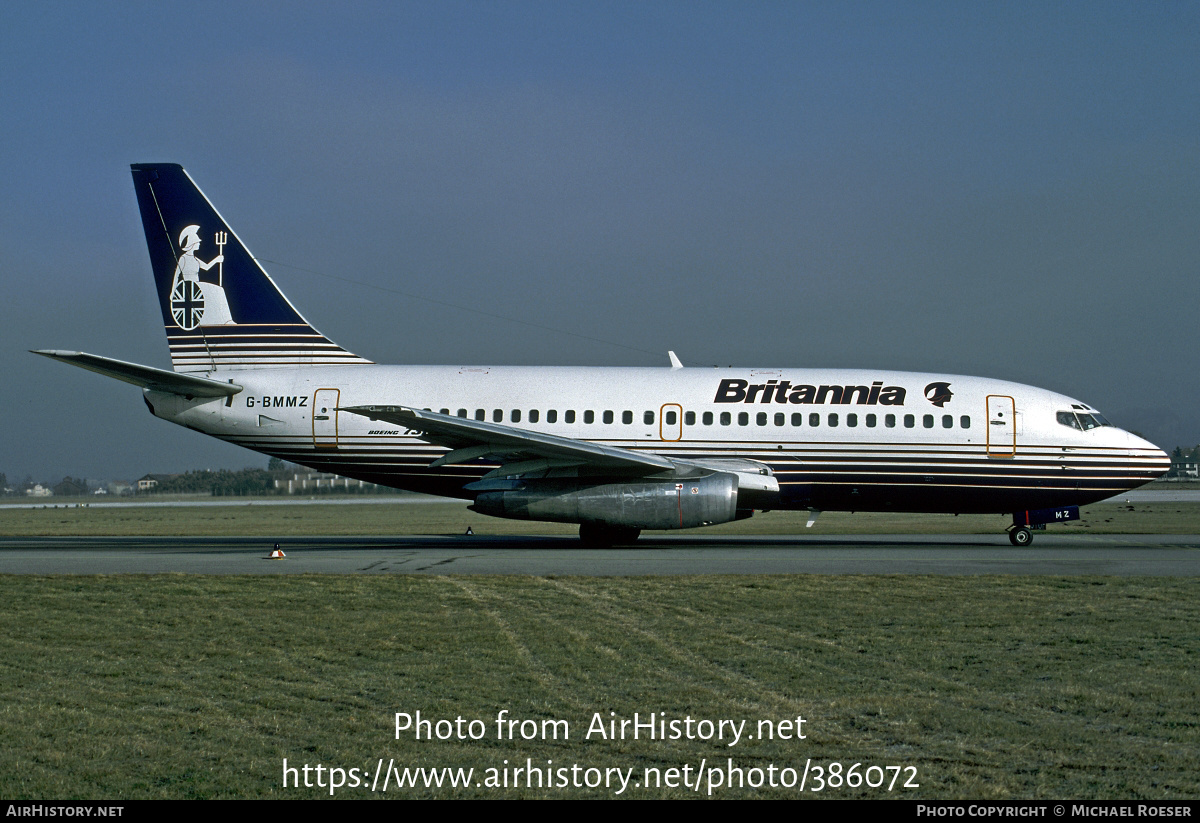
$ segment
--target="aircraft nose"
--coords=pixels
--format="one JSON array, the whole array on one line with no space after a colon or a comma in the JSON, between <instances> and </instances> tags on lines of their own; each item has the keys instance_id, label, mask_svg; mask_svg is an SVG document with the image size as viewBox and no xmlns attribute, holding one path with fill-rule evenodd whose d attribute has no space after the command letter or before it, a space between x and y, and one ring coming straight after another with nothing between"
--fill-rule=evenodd
<instances>
[{"instance_id":1,"label":"aircraft nose","mask_svg":"<svg viewBox=\"0 0 1200 823\"><path fill-rule=\"evenodd\" d=\"M1167 453L1152 443L1136 434L1126 432L1130 457L1135 458L1144 463L1149 471L1154 472L1156 477L1165 474L1170 468L1170 458Z\"/></svg>"}]
</instances>

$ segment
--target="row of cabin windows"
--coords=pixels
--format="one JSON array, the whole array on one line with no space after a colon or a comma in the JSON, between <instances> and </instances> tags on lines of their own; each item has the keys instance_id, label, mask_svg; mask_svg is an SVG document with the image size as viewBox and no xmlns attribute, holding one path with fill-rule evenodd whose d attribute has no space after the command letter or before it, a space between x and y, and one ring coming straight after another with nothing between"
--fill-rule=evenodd
<instances>
[{"instance_id":1,"label":"row of cabin windows","mask_svg":"<svg viewBox=\"0 0 1200 823\"><path fill-rule=\"evenodd\" d=\"M754 415L754 425L783 427L789 424L794 427L804 426L806 416L808 428L822 426L822 414L817 412L794 412L789 415L783 412L759 412ZM862 415L847 412L844 416L845 427L855 428L861 424L868 428L879 426L879 416L873 413ZM733 412L723 411L716 418L713 412L703 412L699 417L702 426L712 426L716 420L723 426L733 425ZM894 414L882 415L884 428L895 428L900 421L905 428L916 428L916 415L906 414L901 418ZM921 418L921 427L929 429L937 427L939 422L934 414L923 414ZM839 427L842 417L838 412L825 413L825 426ZM663 414L663 425L672 426L678 423L677 411L671 410ZM516 409L508 412L508 423L523 423L523 410ZM955 420L953 415L945 414L940 416L940 427L946 429L954 428ZM697 425L697 412L689 411L683 414L683 424L690 426ZM750 412L737 412L736 421L739 426L750 426ZM596 413L590 409L582 412L582 423L589 424L596 423ZM544 422L551 424L558 423L558 410L546 410ZM610 409L600 413L603 424L613 424L616 414ZM541 423L541 411L534 409L527 412L528 423ZM494 409L491 416L494 423L505 423L505 410ZM568 410L563 412L563 423L576 424L576 411ZM621 411L621 424L633 424L634 414L631 410ZM971 428L971 416L963 415L958 418L958 426L963 429ZM655 411L644 411L643 424L654 425ZM486 409L475 409L474 420L483 421L487 419ZM467 409L457 409L457 416L463 418L469 417ZM441 409L442 414L450 415L449 409Z\"/></svg>"}]
</instances>

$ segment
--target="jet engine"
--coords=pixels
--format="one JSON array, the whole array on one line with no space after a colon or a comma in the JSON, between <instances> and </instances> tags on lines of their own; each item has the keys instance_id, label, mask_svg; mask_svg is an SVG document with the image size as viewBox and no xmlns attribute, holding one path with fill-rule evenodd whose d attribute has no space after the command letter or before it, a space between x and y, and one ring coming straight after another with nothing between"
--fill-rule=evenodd
<instances>
[{"instance_id":1,"label":"jet engine","mask_svg":"<svg viewBox=\"0 0 1200 823\"><path fill-rule=\"evenodd\" d=\"M749 517L750 510L738 511L738 475L726 472L715 472L707 475L673 480L633 479L627 481L591 482L584 478L518 478L500 479L473 484L479 490L471 509L482 514L504 518L577 523L598 523L629 529L675 529L699 527Z\"/></svg>"}]
</instances>

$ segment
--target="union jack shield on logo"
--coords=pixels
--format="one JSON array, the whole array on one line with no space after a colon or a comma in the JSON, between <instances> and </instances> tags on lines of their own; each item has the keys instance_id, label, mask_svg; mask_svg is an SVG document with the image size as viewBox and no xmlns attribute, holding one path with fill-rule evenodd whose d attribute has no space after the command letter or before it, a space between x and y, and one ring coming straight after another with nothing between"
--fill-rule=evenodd
<instances>
[{"instance_id":1,"label":"union jack shield on logo","mask_svg":"<svg viewBox=\"0 0 1200 823\"><path fill-rule=\"evenodd\" d=\"M172 315L177 325L184 330L191 330L199 326L203 319L204 311L204 298L202 290L197 282L186 280L179 280L171 291L171 307Z\"/></svg>"}]
</instances>

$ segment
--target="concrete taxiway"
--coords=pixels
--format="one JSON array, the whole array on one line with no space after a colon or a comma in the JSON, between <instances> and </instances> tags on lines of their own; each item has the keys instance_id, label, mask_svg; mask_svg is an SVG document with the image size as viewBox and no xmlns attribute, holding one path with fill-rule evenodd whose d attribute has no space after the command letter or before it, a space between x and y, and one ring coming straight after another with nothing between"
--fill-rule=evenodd
<instances>
[{"instance_id":1,"label":"concrete taxiway","mask_svg":"<svg viewBox=\"0 0 1200 823\"><path fill-rule=\"evenodd\" d=\"M1036 535L1033 547L1014 549L1003 535L681 536L648 535L631 547L600 550L583 548L574 537L423 536L371 537L297 537L278 540L286 559L267 559L276 541L251 537L118 537L0 538L0 573L7 574L356 574L680 575L691 574L924 574L1107 575L1200 576L1200 535Z\"/></svg>"}]
</instances>

